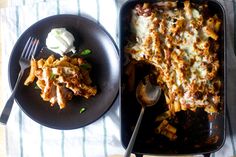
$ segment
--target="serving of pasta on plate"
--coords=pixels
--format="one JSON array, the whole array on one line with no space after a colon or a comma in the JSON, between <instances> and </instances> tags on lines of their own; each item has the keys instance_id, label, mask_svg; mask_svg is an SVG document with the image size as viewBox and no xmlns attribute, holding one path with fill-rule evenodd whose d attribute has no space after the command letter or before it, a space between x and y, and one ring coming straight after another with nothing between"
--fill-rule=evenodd
<instances>
[{"instance_id":1,"label":"serving of pasta on plate","mask_svg":"<svg viewBox=\"0 0 236 157\"><path fill-rule=\"evenodd\" d=\"M95 95L97 92L97 88L91 85L92 81L89 75L91 68L90 64L87 63L84 58L79 58L75 57L75 58L64 56L58 59L57 59L52 55L45 59L41 59L37 60L33 59L31 61L31 67L30 72L28 77L23 84L28 85L34 81L37 77L36 86L37 89L38 87L41 91L41 96L44 101L49 101L53 107L53 105L58 104L61 110L67 106L67 101L72 99L73 95L83 97L87 99Z\"/></svg>"}]
</instances>

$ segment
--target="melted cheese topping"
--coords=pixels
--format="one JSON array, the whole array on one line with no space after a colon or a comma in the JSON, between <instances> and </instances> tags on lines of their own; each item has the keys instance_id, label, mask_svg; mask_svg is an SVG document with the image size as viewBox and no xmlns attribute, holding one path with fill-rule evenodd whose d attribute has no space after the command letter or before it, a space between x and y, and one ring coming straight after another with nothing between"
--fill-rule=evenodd
<instances>
[{"instance_id":1,"label":"melted cheese topping","mask_svg":"<svg viewBox=\"0 0 236 157\"><path fill-rule=\"evenodd\" d=\"M204 17L200 10L201 5L192 9L189 1L184 1L184 9L171 8L167 10L165 8L155 7L161 5L143 3L143 7L137 7L132 11L131 26L132 31L136 38L127 45L125 49L128 54L134 59L138 61L145 61L155 66L158 74L157 83L162 86L169 109L173 114L181 110L189 109L194 110L198 107L204 107L207 112L217 112L217 106L220 102L219 89L220 89L221 81L217 76L217 72L219 68L219 61L217 57L218 47L218 35L220 19L216 15L212 17ZM149 11L148 14L145 12Z\"/></svg>"}]
</instances>

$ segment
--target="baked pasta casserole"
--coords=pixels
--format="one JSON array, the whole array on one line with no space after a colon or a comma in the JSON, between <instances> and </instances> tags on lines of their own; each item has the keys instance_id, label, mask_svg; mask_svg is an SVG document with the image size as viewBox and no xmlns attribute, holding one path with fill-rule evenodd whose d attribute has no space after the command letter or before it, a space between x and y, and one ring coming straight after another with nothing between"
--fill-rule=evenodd
<instances>
[{"instance_id":1,"label":"baked pasta casserole","mask_svg":"<svg viewBox=\"0 0 236 157\"><path fill-rule=\"evenodd\" d=\"M134 64L137 62L144 62L153 65L155 70L153 72L157 77L156 81L161 87L164 92L166 102L168 109L164 117L157 117L157 120L162 121L168 117L173 117L177 111L190 110L194 111L198 108L204 108L205 111L209 113L217 113L221 99L220 95L221 81L218 75L219 65L220 67L218 56L217 54L219 50L219 32L222 22L217 15L206 15L205 10L207 10L207 4L198 5L190 3L188 0L183 3L184 7L177 7L177 2L169 1L150 3L145 3L136 5L132 12L130 29L131 27L131 34L125 47L125 53L129 56L130 62L129 64ZM168 124L165 120L164 124Z\"/></svg>"}]
</instances>

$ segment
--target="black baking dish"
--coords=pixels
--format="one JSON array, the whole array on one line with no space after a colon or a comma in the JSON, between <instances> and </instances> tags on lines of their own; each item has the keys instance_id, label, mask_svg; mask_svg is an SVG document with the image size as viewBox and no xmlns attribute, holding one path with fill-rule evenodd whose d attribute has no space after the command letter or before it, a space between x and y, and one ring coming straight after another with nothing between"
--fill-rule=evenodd
<instances>
[{"instance_id":1,"label":"black baking dish","mask_svg":"<svg viewBox=\"0 0 236 157\"><path fill-rule=\"evenodd\" d=\"M225 138L225 121L226 115L225 111L227 98L226 97L226 25L225 12L223 6L218 2L214 0L207 0L209 13L213 13L218 15L222 21L219 40L220 44L219 56L221 68L219 74L223 83L223 86L221 90L222 102L222 109L219 114L210 120L207 114L203 110L199 109L195 112L188 111L186 112L180 112L178 116L181 121L178 131L178 140L174 141L170 141L163 137L154 133L154 123L156 115L161 113L163 105L156 105L146 109L144 115L136 141L133 150L134 154L142 156L143 154L152 155L178 155L209 154L218 150L223 146ZM119 26L120 30L120 54L121 80L120 84L121 114L121 139L122 145L126 148L128 144L139 115L141 107L136 100L135 93L126 91L125 86L126 82L129 80L124 71L124 63L126 59L124 54L124 50L130 30L130 23L131 11L135 6L137 4L141 4L145 2L151 2L149 3L157 2L157 0L144 0L142 1L132 0L126 2L122 7L120 11ZM135 76L140 78L146 75L145 67L141 66L136 68L137 74ZM158 103L161 104L165 103L165 98L162 96ZM181 129L181 125L185 125L188 124L189 126L187 130ZM197 1L192 0L191 3L200 3L204 1ZM178 1L178 6L182 6L183 1Z\"/></svg>"}]
</instances>

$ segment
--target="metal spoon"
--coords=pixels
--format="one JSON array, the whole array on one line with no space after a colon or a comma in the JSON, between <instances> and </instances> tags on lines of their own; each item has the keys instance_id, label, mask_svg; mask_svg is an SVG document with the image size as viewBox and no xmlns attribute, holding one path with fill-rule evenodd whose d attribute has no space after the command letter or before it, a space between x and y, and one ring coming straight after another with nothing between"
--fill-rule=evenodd
<instances>
[{"instance_id":1,"label":"metal spoon","mask_svg":"<svg viewBox=\"0 0 236 157\"><path fill-rule=\"evenodd\" d=\"M136 96L137 100L142 106L142 108L137 122L131 138L130 140L124 156L125 157L130 157L134 144L138 131L140 126L145 109L145 107L149 107L155 105L159 99L161 94L161 88L158 86L151 84L149 76L146 76L144 82L142 81L140 81L137 87L136 92Z\"/></svg>"}]
</instances>

